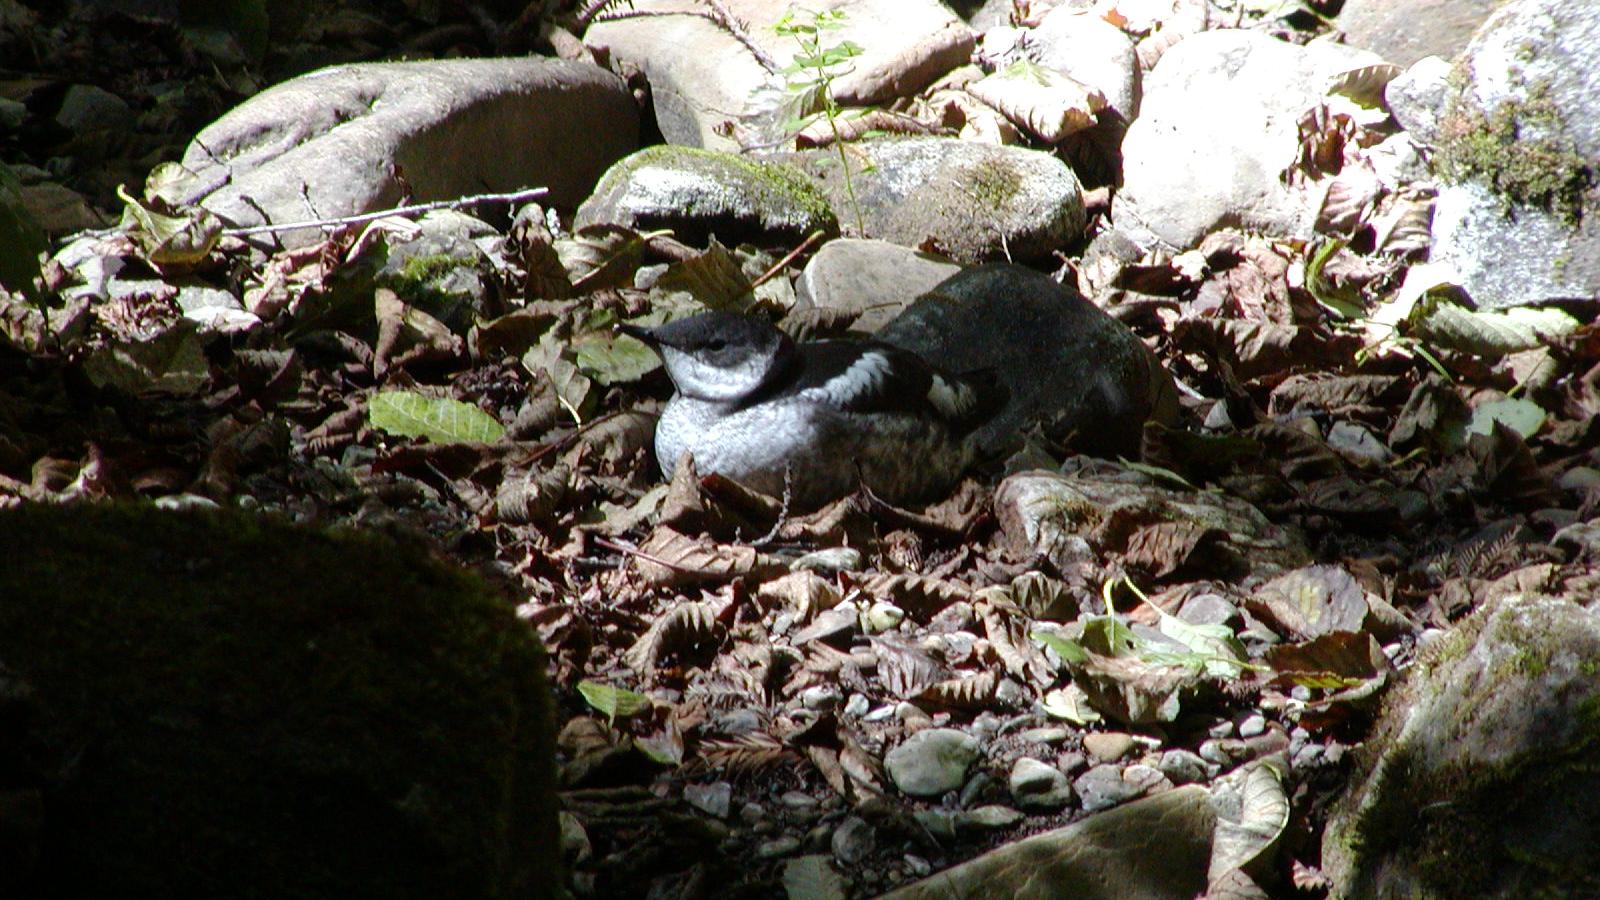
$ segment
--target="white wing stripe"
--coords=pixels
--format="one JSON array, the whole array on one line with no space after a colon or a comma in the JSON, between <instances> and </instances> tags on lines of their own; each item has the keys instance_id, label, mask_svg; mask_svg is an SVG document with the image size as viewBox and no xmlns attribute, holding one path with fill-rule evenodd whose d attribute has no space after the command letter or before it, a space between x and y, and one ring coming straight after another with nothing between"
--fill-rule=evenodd
<instances>
[{"instance_id":1,"label":"white wing stripe","mask_svg":"<svg viewBox=\"0 0 1600 900\"><path fill-rule=\"evenodd\" d=\"M974 392L970 386L958 382L953 383L934 373L928 395L929 402L947 419L957 419L969 412L976 400Z\"/></svg>"},{"instance_id":2,"label":"white wing stripe","mask_svg":"<svg viewBox=\"0 0 1600 900\"><path fill-rule=\"evenodd\" d=\"M848 405L858 398L882 392L891 369L890 360L883 354L872 350L864 353L845 370L817 387L803 393L838 406Z\"/></svg>"}]
</instances>

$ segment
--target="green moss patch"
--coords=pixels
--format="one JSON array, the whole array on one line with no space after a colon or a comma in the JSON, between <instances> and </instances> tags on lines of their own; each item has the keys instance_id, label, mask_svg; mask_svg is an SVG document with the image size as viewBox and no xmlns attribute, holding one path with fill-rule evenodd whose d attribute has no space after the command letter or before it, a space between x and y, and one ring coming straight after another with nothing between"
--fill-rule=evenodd
<instances>
[{"instance_id":1,"label":"green moss patch","mask_svg":"<svg viewBox=\"0 0 1600 900\"><path fill-rule=\"evenodd\" d=\"M1571 228L1581 223L1587 195L1595 185L1595 172L1589 161L1573 149L1571 142L1561 137L1565 132L1558 110L1545 91L1533 90L1525 101L1503 103L1488 115L1474 107L1454 110L1443 122L1443 134L1436 160L1437 169L1445 179L1456 182L1476 181L1486 184L1508 203L1542 209L1555 215Z\"/></svg>"}]
</instances>

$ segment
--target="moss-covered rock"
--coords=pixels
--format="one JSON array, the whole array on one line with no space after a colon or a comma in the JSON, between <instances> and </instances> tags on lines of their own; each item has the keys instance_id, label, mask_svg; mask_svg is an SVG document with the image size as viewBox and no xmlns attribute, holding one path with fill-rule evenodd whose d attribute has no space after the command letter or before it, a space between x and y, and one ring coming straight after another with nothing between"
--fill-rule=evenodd
<instances>
[{"instance_id":1,"label":"moss-covered rock","mask_svg":"<svg viewBox=\"0 0 1600 900\"><path fill-rule=\"evenodd\" d=\"M426 548L368 534L323 532L235 512L165 512L146 507L93 506L0 510L0 761L0 895L23 896L439 897L555 896L560 890L549 701L542 652L527 626L479 580L429 558Z\"/></svg>"},{"instance_id":2,"label":"moss-covered rock","mask_svg":"<svg viewBox=\"0 0 1600 900\"><path fill-rule=\"evenodd\" d=\"M779 162L765 162L730 153L663 144L642 150L619 161L604 175L590 198L579 208L575 221L578 227L613 223L641 230L671 228L680 239L701 242L713 234L729 246L744 240L797 241L818 230L830 235L838 232L838 222L823 192L795 167Z\"/></svg>"},{"instance_id":3,"label":"moss-covered rock","mask_svg":"<svg viewBox=\"0 0 1600 900\"><path fill-rule=\"evenodd\" d=\"M1333 879L1333 897L1600 897L1600 776L1592 762L1600 742L1600 615L1565 598L1513 595L1481 611L1423 653L1403 689L1390 697L1350 788L1330 816L1322 848L1324 868Z\"/></svg>"},{"instance_id":4,"label":"moss-covered rock","mask_svg":"<svg viewBox=\"0 0 1600 900\"><path fill-rule=\"evenodd\" d=\"M859 219L865 236L938 252L966 265L1003 258L1027 261L1046 259L1081 237L1086 220L1081 185L1069 166L1048 153L1017 147L991 145L941 137L911 137L874 140L848 144L844 156L850 166L851 184L846 188L844 165L836 148L818 148L775 156L800 167L823 187L841 221L854 225Z\"/></svg>"}]
</instances>

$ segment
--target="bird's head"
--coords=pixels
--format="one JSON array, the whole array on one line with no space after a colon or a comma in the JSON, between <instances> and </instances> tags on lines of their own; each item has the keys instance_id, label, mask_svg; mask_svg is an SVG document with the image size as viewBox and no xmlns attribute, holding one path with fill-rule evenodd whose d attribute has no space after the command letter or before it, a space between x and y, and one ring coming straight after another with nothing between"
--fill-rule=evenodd
<instances>
[{"instance_id":1,"label":"bird's head","mask_svg":"<svg viewBox=\"0 0 1600 900\"><path fill-rule=\"evenodd\" d=\"M652 328L623 324L619 330L645 343L660 355L671 379L681 395L697 399L723 402L743 399L761 387L783 370L795 353L794 344L788 336L764 320L734 313L715 311L695 315Z\"/></svg>"}]
</instances>

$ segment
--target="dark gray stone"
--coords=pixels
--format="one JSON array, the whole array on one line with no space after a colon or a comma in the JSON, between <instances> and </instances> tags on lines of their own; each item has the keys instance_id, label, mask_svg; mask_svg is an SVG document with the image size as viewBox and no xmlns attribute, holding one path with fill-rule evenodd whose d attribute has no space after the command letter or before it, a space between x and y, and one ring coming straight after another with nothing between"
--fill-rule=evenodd
<instances>
[{"instance_id":1,"label":"dark gray stone","mask_svg":"<svg viewBox=\"0 0 1600 900\"><path fill-rule=\"evenodd\" d=\"M950 373L992 368L1011 393L1005 409L978 431L979 445L991 453L1001 449L1033 422L1042 422L1048 435L1062 440L1073 434L1072 446L1087 453L1136 454L1143 425L1148 418L1171 424L1177 415L1176 391L1169 374L1137 336L1071 289L1036 271L1015 265L993 264L968 269L940 284L876 334L878 339L914 351Z\"/></svg>"}]
</instances>

